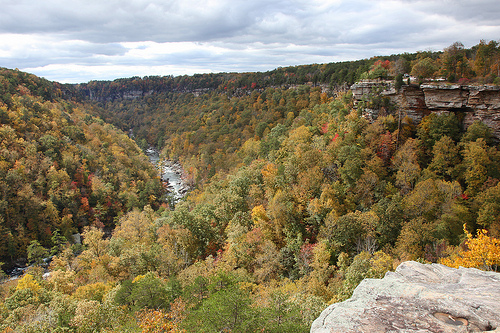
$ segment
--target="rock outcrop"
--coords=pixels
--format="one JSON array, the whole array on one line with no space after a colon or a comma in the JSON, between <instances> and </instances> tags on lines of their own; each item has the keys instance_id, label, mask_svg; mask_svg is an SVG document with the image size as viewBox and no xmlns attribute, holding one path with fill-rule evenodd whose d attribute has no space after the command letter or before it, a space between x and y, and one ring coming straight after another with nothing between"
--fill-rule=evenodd
<instances>
[{"instance_id":1,"label":"rock outcrop","mask_svg":"<svg viewBox=\"0 0 500 333\"><path fill-rule=\"evenodd\" d=\"M329 306L314 322L311 328L311 333L396 332L475 332L493 331L500 332L500 273L487 272L469 268L454 269L438 264L422 264L415 262L404 262L393 272L388 272L383 279L365 279L355 290L353 295L349 300Z\"/></svg>"},{"instance_id":2,"label":"rock outcrop","mask_svg":"<svg viewBox=\"0 0 500 333\"><path fill-rule=\"evenodd\" d=\"M365 96L371 94L376 93L384 95L393 95L397 93L397 92L393 85L392 81L375 80L363 80L358 82L351 86L351 90L353 94L354 99L359 100L363 100Z\"/></svg>"},{"instance_id":3,"label":"rock outcrop","mask_svg":"<svg viewBox=\"0 0 500 333\"><path fill-rule=\"evenodd\" d=\"M500 86L485 85L477 86L440 83L427 83L419 86L415 85L404 85L399 93L395 90L391 81L363 81L350 86L355 100L360 101L369 99L371 95L377 94L389 98L403 110L404 116L408 116L418 123L425 116L432 112L438 113L453 112L463 113L462 118L465 129L476 120L480 120L492 129L494 136L500 140ZM377 112L373 110L367 110L367 117L372 119L377 117Z\"/></svg>"}]
</instances>

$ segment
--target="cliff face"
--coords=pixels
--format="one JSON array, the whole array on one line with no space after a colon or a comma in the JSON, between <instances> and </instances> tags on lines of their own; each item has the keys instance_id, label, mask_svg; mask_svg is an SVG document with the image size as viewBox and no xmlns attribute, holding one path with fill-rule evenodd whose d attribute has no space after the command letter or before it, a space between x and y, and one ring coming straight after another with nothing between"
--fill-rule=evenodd
<instances>
[{"instance_id":1,"label":"cliff face","mask_svg":"<svg viewBox=\"0 0 500 333\"><path fill-rule=\"evenodd\" d=\"M468 268L456 269L437 264L422 264L415 262L404 262L393 272L388 272L383 279L364 279L349 300L329 306L314 322L311 328L311 333L395 332L469 332L500 331L500 274Z\"/></svg>"},{"instance_id":2,"label":"cliff face","mask_svg":"<svg viewBox=\"0 0 500 333\"><path fill-rule=\"evenodd\" d=\"M388 97L403 110L403 116L408 116L418 123L425 116L432 112L440 113L449 112L463 113L463 120L465 129L476 120L480 120L492 129L495 137L500 140L500 86L486 86L454 85L439 83L435 83L423 84L419 87L415 85L405 85L398 93L393 87L392 83L388 81L366 81L357 83L351 87L354 97L358 102L367 99L370 94L378 94ZM372 112L368 112L368 117L374 118Z\"/></svg>"}]
</instances>

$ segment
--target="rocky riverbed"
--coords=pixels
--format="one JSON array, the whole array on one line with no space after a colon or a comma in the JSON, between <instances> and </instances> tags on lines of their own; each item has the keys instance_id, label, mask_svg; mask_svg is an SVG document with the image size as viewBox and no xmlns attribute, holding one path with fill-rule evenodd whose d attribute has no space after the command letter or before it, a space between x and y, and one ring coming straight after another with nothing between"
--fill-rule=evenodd
<instances>
[{"instance_id":1,"label":"rocky riverbed","mask_svg":"<svg viewBox=\"0 0 500 333\"><path fill-rule=\"evenodd\" d=\"M156 166L160 173L161 178L168 188L174 203L179 201L191 188L186 184L184 171L182 167L179 162L168 160L160 159L159 154L157 150L153 148L149 148L146 152L146 154L152 163Z\"/></svg>"}]
</instances>

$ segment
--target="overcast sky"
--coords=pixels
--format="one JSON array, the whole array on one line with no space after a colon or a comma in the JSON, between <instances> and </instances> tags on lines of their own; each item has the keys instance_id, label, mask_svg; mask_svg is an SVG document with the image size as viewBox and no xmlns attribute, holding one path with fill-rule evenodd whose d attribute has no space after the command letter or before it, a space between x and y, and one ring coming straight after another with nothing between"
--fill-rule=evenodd
<instances>
[{"instance_id":1,"label":"overcast sky","mask_svg":"<svg viewBox=\"0 0 500 333\"><path fill-rule=\"evenodd\" d=\"M500 40L500 0L244 0L0 0L0 67L17 68L55 81L75 83L124 77L152 75L176 75L215 72L233 72L264 71L291 65L334 62L367 58L377 55L386 55L423 50L439 51L459 40L467 47L478 44L480 40Z\"/></svg>"}]
</instances>

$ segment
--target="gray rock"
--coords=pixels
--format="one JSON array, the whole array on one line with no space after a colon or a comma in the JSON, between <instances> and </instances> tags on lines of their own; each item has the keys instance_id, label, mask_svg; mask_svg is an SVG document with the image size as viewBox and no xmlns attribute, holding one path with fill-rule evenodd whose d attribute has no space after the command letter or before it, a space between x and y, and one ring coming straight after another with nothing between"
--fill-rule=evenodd
<instances>
[{"instance_id":1,"label":"gray rock","mask_svg":"<svg viewBox=\"0 0 500 333\"><path fill-rule=\"evenodd\" d=\"M430 82L419 86L413 85L404 85L400 92L395 91L391 81L371 80L363 80L351 86L355 102L366 100L377 94L391 98L391 102L395 103L403 114L409 117L418 123L422 118L431 113L456 112L463 113L464 117L463 123L466 130L475 120L479 120L491 128L495 137L500 140L500 87L492 85L465 85ZM371 121L377 118L379 110L370 110L365 116Z\"/></svg>"},{"instance_id":2,"label":"gray rock","mask_svg":"<svg viewBox=\"0 0 500 333\"><path fill-rule=\"evenodd\" d=\"M403 263L393 272L388 272L383 279L366 279L356 288L352 297L344 302L333 304L323 311L311 326L311 333L390 332L467 332L500 331L500 273L482 271L470 268L453 269L439 264L422 264L412 261Z\"/></svg>"}]
</instances>

